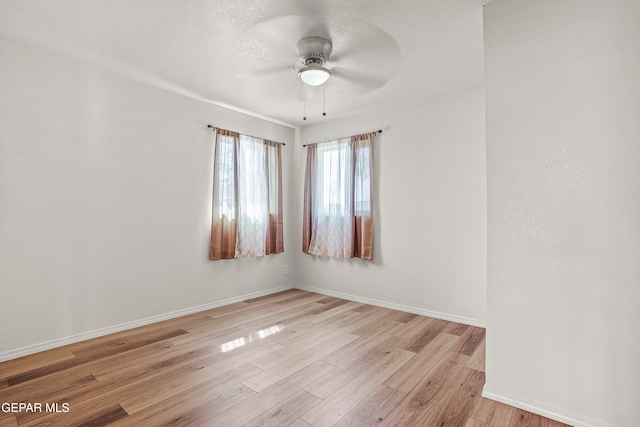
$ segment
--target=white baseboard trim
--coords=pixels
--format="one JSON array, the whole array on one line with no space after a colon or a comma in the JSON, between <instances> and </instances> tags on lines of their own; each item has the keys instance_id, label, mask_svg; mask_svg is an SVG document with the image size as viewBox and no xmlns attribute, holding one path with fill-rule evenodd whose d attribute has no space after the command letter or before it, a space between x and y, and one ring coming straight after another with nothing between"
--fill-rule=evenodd
<instances>
[{"instance_id":1,"label":"white baseboard trim","mask_svg":"<svg viewBox=\"0 0 640 427\"><path fill-rule=\"evenodd\" d=\"M292 285L282 286L226 299L162 314L124 323L53 340L7 351L0 353L0 362L6 361L48 350L70 344L142 326L207 310L267 295L291 289L295 286Z\"/></svg>"},{"instance_id":2,"label":"white baseboard trim","mask_svg":"<svg viewBox=\"0 0 640 427\"><path fill-rule=\"evenodd\" d=\"M576 427L619 427L602 421L601 421L541 402L511 393L489 387L485 384L482 394L483 397L521 409Z\"/></svg>"},{"instance_id":3,"label":"white baseboard trim","mask_svg":"<svg viewBox=\"0 0 640 427\"><path fill-rule=\"evenodd\" d=\"M420 315L478 327L486 328L486 321L448 314L414 307L391 303L384 301L366 298L334 291L302 285L294 285L294 288L307 291L335 297L348 300L367 304Z\"/></svg>"}]
</instances>

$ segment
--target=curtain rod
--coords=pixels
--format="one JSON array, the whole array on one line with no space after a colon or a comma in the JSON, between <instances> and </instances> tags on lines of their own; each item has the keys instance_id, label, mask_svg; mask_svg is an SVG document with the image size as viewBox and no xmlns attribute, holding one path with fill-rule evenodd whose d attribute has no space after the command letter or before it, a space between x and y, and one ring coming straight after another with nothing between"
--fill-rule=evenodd
<instances>
[{"instance_id":1,"label":"curtain rod","mask_svg":"<svg viewBox=\"0 0 640 427\"><path fill-rule=\"evenodd\" d=\"M379 129L379 130L371 132L374 136L382 133L382 130ZM323 142L319 142L307 144L303 144L303 147L307 147L308 145L312 145L324 142L328 142L326 141L321 141ZM354 134L353 136L355 136Z\"/></svg>"},{"instance_id":2,"label":"curtain rod","mask_svg":"<svg viewBox=\"0 0 640 427\"><path fill-rule=\"evenodd\" d=\"M209 124L208 126L207 124L207 128L211 128L214 132L215 131L219 128L214 126ZM243 135L249 136L254 138L263 139L265 138L263 138L254 136L246 134ZM271 141L279 144L280 144L284 146L287 145L284 143L275 141Z\"/></svg>"}]
</instances>

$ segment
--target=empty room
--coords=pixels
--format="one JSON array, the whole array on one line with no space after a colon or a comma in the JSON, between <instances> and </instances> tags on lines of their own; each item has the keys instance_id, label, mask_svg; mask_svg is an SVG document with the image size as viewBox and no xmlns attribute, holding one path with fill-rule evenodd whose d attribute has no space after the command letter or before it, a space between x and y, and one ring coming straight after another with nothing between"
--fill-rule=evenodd
<instances>
[{"instance_id":1,"label":"empty room","mask_svg":"<svg viewBox=\"0 0 640 427\"><path fill-rule=\"evenodd\" d=\"M640 19L638 0L350 0L159 0L1 0L0 5L0 426L287 426L640 427Z\"/></svg>"}]
</instances>

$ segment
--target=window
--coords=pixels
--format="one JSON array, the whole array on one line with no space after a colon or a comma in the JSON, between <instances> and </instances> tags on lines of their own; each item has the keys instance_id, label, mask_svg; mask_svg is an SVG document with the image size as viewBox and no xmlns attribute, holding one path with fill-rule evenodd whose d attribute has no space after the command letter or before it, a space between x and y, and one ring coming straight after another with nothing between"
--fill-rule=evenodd
<instances>
[{"instance_id":1,"label":"window","mask_svg":"<svg viewBox=\"0 0 640 427\"><path fill-rule=\"evenodd\" d=\"M283 252L281 169L281 144L217 128L214 164L213 208L210 253L210 259L223 259L260 256Z\"/></svg>"},{"instance_id":2,"label":"window","mask_svg":"<svg viewBox=\"0 0 640 427\"><path fill-rule=\"evenodd\" d=\"M307 146L307 168L305 176L305 193L303 227L303 252L310 254L343 258L357 257L372 260L373 219L372 198L372 146L373 134L366 134Z\"/></svg>"}]
</instances>

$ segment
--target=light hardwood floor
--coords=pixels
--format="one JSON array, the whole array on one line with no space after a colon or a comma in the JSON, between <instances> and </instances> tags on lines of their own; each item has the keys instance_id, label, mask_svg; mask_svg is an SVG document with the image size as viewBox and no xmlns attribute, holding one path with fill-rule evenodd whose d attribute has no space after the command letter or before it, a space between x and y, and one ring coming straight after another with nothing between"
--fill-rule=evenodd
<instances>
[{"instance_id":1,"label":"light hardwood floor","mask_svg":"<svg viewBox=\"0 0 640 427\"><path fill-rule=\"evenodd\" d=\"M0 417L0 426L100 426L307 426L420 426L503 427L522 426L557 427L563 424L483 398L480 393L484 382L484 329L357 303L298 290L291 290L67 346L0 364L0 403L4 404ZM33 412L10 413L6 403L31 402ZM58 412L51 412L57 403Z\"/></svg>"}]
</instances>

